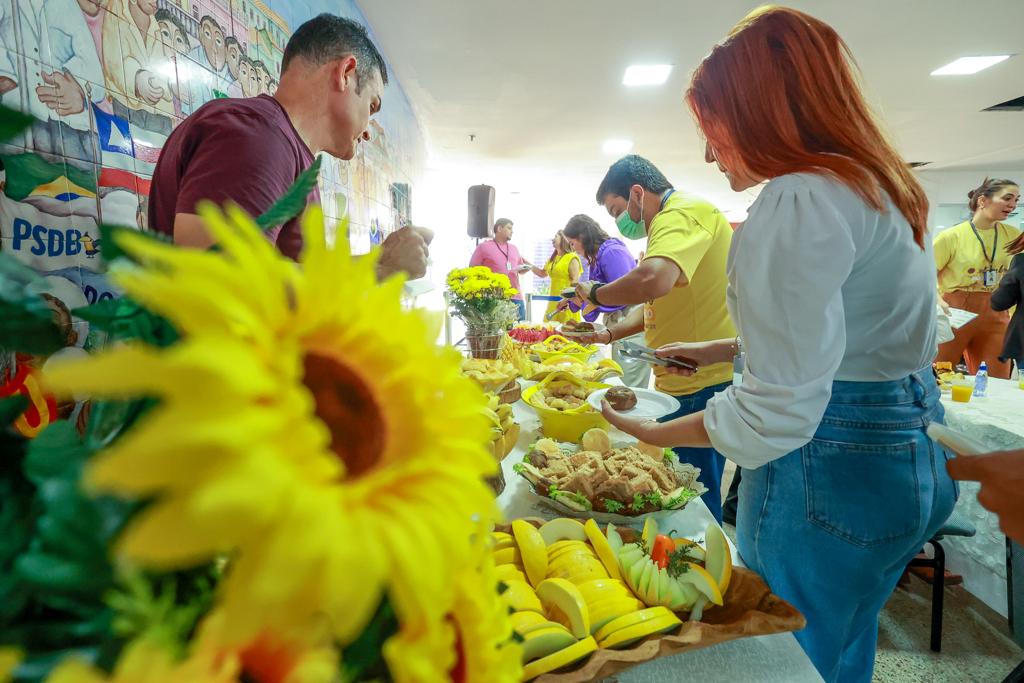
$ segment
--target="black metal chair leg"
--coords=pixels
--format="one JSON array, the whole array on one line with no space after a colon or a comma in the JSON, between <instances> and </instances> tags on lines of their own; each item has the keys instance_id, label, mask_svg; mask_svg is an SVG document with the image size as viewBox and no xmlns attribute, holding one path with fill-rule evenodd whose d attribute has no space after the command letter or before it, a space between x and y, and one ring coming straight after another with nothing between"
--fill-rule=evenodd
<instances>
[{"instance_id":1,"label":"black metal chair leg","mask_svg":"<svg viewBox=\"0 0 1024 683\"><path fill-rule=\"evenodd\" d=\"M944 551L939 541L930 541L934 551L934 565L932 605L931 650L935 652L941 652L941 647L943 620L944 581L945 569L945 560Z\"/></svg>"}]
</instances>

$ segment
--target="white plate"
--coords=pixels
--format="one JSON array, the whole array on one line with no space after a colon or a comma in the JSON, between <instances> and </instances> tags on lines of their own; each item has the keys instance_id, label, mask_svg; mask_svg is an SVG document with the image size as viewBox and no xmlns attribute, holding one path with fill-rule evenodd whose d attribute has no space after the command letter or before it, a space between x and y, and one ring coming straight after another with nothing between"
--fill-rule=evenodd
<instances>
[{"instance_id":1,"label":"white plate","mask_svg":"<svg viewBox=\"0 0 1024 683\"><path fill-rule=\"evenodd\" d=\"M594 328L593 332L575 331L566 330L564 325L560 326L559 333L563 336L569 338L592 334L602 334L608 330L603 324L597 323L593 323Z\"/></svg>"},{"instance_id":2,"label":"white plate","mask_svg":"<svg viewBox=\"0 0 1024 683\"><path fill-rule=\"evenodd\" d=\"M679 403L674 397L655 391L645 389L631 388L637 398L637 404L631 409L620 412L630 417L656 419L675 412L679 409ZM587 402L600 413L602 400L608 389L601 389L594 392L588 397Z\"/></svg>"}]
</instances>

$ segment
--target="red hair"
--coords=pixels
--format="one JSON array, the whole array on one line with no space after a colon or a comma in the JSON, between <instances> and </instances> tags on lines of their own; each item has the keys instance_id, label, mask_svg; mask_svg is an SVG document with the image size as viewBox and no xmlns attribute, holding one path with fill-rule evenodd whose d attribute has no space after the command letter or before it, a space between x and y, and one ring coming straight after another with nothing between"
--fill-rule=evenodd
<instances>
[{"instance_id":1,"label":"red hair","mask_svg":"<svg viewBox=\"0 0 1024 683\"><path fill-rule=\"evenodd\" d=\"M855 63L847 45L831 26L802 12L788 8L769 6L757 9L742 20L696 69L685 98L700 128L722 165L731 171L742 172L752 178L771 178L795 172L810 172L830 175L844 183L878 211L885 211L883 190L910 224L916 243L923 248L927 227L928 202L923 190L905 162L881 132L860 90Z\"/></svg>"}]
</instances>

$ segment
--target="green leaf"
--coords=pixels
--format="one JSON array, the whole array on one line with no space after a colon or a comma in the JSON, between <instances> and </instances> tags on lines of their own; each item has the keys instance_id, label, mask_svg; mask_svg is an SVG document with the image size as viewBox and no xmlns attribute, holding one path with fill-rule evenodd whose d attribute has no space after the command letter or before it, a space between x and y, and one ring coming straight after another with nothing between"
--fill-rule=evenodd
<instances>
[{"instance_id":1,"label":"green leaf","mask_svg":"<svg viewBox=\"0 0 1024 683\"><path fill-rule=\"evenodd\" d=\"M102 257L106 263L111 263L117 259L125 259L132 262L137 262L134 258L124 251L118 243L118 236L127 233L131 233L160 244L172 244L174 240L162 233L151 231L142 231L132 227L103 224L100 228L100 244Z\"/></svg>"},{"instance_id":2,"label":"green leaf","mask_svg":"<svg viewBox=\"0 0 1024 683\"><path fill-rule=\"evenodd\" d=\"M7 398L0 400L0 426L7 427L28 408L29 400L26 396L12 396Z\"/></svg>"},{"instance_id":3,"label":"green leaf","mask_svg":"<svg viewBox=\"0 0 1024 683\"><path fill-rule=\"evenodd\" d=\"M52 309L39 294L46 289L45 282L31 269L17 261L8 254L0 253L0 337L6 350L38 355L47 355L64 347L64 335L54 321Z\"/></svg>"},{"instance_id":4,"label":"green leaf","mask_svg":"<svg viewBox=\"0 0 1024 683\"><path fill-rule=\"evenodd\" d=\"M5 141L10 139L30 126L33 121L33 117L22 112L0 105L0 141Z\"/></svg>"},{"instance_id":5,"label":"green leaf","mask_svg":"<svg viewBox=\"0 0 1024 683\"><path fill-rule=\"evenodd\" d=\"M73 309L73 314L89 322L95 329L105 332L111 336L112 340L119 341L138 339L154 346L167 347L178 338L177 332L166 319L150 311L129 297L122 297L118 299L103 300L89 306Z\"/></svg>"},{"instance_id":6,"label":"green leaf","mask_svg":"<svg viewBox=\"0 0 1024 683\"><path fill-rule=\"evenodd\" d=\"M383 643L398 631L398 620L387 596L383 596L374 616L354 642L344 648L342 655L342 679L345 683L378 679L392 680L383 657Z\"/></svg>"},{"instance_id":7,"label":"green leaf","mask_svg":"<svg viewBox=\"0 0 1024 683\"><path fill-rule=\"evenodd\" d=\"M318 156L310 167L301 173L295 181L283 195L265 212L256 218L257 225L265 231L288 222L297 216L306 208L308 195L317 187L318 176L321 164L321 157Z\"/></svg>"}]
</instances>

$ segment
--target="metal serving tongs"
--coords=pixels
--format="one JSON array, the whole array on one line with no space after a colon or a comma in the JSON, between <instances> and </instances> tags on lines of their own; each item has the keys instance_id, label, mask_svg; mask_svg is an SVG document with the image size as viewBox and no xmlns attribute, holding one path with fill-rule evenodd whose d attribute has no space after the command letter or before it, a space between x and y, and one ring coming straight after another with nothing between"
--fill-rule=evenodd
<instances>
[{"instance_id":1,"label":"metal serving tongs","mask_svg":"<svg viewBox=\"0 0 1024 683\"><path fill-rule=\"evenodd\" d=\"M562 289L559 294L562 299L568 299L573 298L577 296L575 288L570 287ZM556 310L551 313L545 316L545 322L549 322L556 315L561 311Z\"/></svg>"},{"instance_id":2,"label":"metal serving tongs","mask_svg":"<svg viewBox=\"0 0 1024 683\"><path fill-rule=\"evenodd\" d=\"M699 371L697 367L685 361L671 358L663 358L655 355L655 350L635 343L626 341L622 346L620 353L627 357L666 367L674 367L695 372Z\"/></svg>"}]
</instances>

